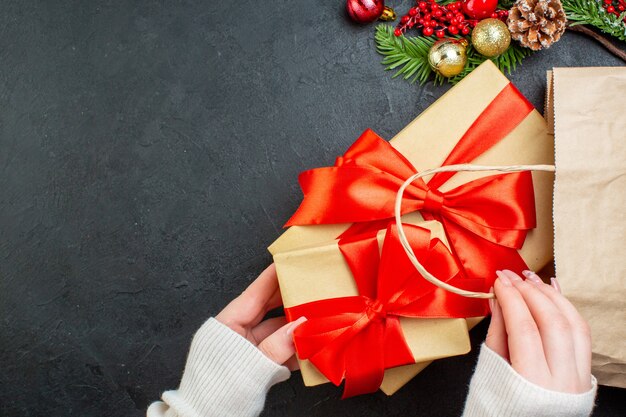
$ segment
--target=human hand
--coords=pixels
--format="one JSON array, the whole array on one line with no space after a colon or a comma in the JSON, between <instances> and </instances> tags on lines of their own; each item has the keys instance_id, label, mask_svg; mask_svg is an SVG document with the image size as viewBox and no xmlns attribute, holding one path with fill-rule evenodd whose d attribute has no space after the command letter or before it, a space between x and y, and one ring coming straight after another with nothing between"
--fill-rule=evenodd
<instances>
[{"instance_id":1,"label":"human hand","mask_svg":"<svg viewBox=\"0 0 626 417\"><path fill-rule=\"evenodd\" d=\"M498 278L494 285L496 299L489 300L492 313L491 322L485 343L491 349L510 362L514 370L530 382L549 390L568 393L580 393L588 391L591 387L591 339L589 326L569 301L561 294L557 279L552 278L552 286L543 283L537 275L529 271L524 271L526 282L513 272L506 270L497 272Z\"/></svg>"},{"instance_id":2,"label":"human hand","mask_svg":"<svg viewBox=\"0 0 626 417\"><path fill-rule=\"evenodd\" d=\"M244 290L242 294L229 303L216 317L217 320L245 338L255 345L262 352L273 361L279 364L284 364L291 370L298 369L298 363L295 357L295 350L292 337L294 329L305 321L305 316L287 324L285 317L272 318L262 321L267 312L282 305L281 295L278 284L275 266L271 264L261 273L257 279Z\"/></svg>"}]
</instances>

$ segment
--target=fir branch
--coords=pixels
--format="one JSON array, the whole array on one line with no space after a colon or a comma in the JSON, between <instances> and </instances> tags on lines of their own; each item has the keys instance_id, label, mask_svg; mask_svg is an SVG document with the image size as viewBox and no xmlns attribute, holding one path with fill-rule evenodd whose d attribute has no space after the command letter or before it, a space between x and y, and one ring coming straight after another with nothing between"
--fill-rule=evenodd
<instances>
[{"instance_id":1,"label":"fir branch","mask_svg":"<svg viewBox=\"0 0 626 417\"><path fill-rule=\"evenodd\" d=\"M613 36L622 41L626 41L626 26L623 22L626 12L622 13L619 17L607 12L602 6L601 2L596 0L561 0L567 18L570 22L570 26L586 24L596 27L603 32Z\"/></svg>"},{"instance_id":2,"label":"fir branch","mask_svg":"<svg viewBox=\"0 0 626 417\"><path fill-rule=\"evenodd\" d=\"M382 63L389 70L398 69L393 78L402 75L404 79L408 80L412 83L419 81L420 84L424 84L433 72L428 63L428 53L430 48L434 42L433 38L396 36L393 34L394 30L391 26L382 24L377 26L375 37L377 51L384 56Z\"/></svg>"},{"instance_id":3,"label":"fir branch","mask_svg":"<svg viewBox=\"0 0 626 417\"><path fill-rule=\"evenodd\" d=\"M498 3L498 8L501 9L509 10L516 2L516 0L500 0Z\"/></svg>"},{"instance_id":4,"label":"fir branch","mask_svg":"<svg viewBox=\"0 0 626 417\"><path fill-rule=\"evenodd\" d=\"M388 25L382 24L377 26L375 37L377 50L383 57L382 64L386 66L386 70L397 70L393 77L401 76L412 83L418 82L423 84L433 77L436 85L440 85L446 82L455 84L462 79L488 58L481 55L470 45L467 50L468 63L462 72L458 75L448 79L437 74L432 70L428 62L428 53L435 40L431 37L412 37L404 36L396 37L393 32L393 28ZM531 49L523 48L514 43L501 55L491 59L500 70L509 74L520 64L523 59L532 53Z\"/></svg>"}]
</instances>

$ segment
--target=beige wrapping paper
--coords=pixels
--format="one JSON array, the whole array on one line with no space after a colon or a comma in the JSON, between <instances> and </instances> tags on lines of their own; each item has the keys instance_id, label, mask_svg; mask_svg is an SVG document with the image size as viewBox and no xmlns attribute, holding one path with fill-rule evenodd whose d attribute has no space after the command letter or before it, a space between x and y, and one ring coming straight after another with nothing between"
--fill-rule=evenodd
<instances>
[{"instance_id":1,"label":"beige wrapping paper","mask_svg":"<svg viewBox=\"0 0 626 417\"><path fill-rule=\"evenodd\" d=\"M556 273L564 293L591 325L593 354L592 371L601 384L626 388L626 67L616 68L555 68L552 75L553 82L548 81L547 120L554 121L556 178L554 194L555 254Z\"/></svg>"},{"instance_id":2,"label":"beige wrapping paper","mask_svg":"<svg viewBox=\"0 0 626 417\"><path fill-rule=\"evenodd\" d=\"M419 171L440 166L453 147L485 108L510 81L490 61L486 61L456 86L445 94L393 138L390 143L406 157ZM344 277L345 262L342 257L319 256L347 228L349 224L292 226L269 247L275 261L284 304L287 307L310 301L352 294L356 288L349 277ZM548 134L545 119L534 109L507 137L472 162L484 165L553 164L553 137ZM481 319L469 319L466 325L463 319L443 319L435 330L431 322L419 319L404 320L403 328L410 334L415 334L416 341L429 335L436 338L447 337L451 343L458 343L457 347L440 355L427 354L416 357L420 363L386 370L381 390L391 395L429 364L429 360L455 354L462 350L468 327L472 327ZM533 172L537 218L537 228L529 233L520 253L531 269L539 270L552 259L552 203L553 173ZM474 179L493 174L495 172L460 172L439 188L444 192ZM302 373L306 385L314 385L326 381L311 365L302 361ZM327 277L314 282L302 279L308 273L323 275ZM412 213L410 222L422 226L424 222L419 213ZM302 256L300 251L309 251L307 256ZM339 281L335 277L343 276Z\"/></svg>"}]
</instances>

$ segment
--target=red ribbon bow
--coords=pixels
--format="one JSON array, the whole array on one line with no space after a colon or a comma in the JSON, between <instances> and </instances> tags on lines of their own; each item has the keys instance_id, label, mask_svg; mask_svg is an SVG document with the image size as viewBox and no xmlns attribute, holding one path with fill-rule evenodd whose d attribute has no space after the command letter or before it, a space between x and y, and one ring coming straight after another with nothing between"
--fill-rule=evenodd
<instances>
[{"instance_id":1,"label":"red ribbon bow","mask_svg":"<svg viewBox=\"0 0 626 417\"><path fill-rule=\"evenodd\" d=\"M517 250L521 248L528 231L536 226L532 175L528 172L494 175L471 181L447 192L437 190L455 173L438 173L427 183L419 178L407 188L402 203L402 214L419 210L426 220L439 220L443 225L453 253L460 262L468 278L482 280L482 286L476 291L487 291L494 281L494 271L507 268L519 272L527 267ZM412 164L387 142L368 129L333 166L304 171L298 178L304 193L304 201L285 226L355 222L340 238L372 233L385 227L393 216L396 193L403 182L417 171ZM488 106L459 141L443 165L470 162L505 137L527 116L533 106L509 83ZM482 303L486 314L486 303L475 300L466 300L464 304ZM345 256L356 260L357 255L346 251Z\"/></svg>"},{"instance_id":2,"label":"red ribbon bow","mask_svg":"<svg viewBox=\"0 0 626 417\"><path fill-rule=\"evenodd\" d=\"M398 317L421 317L434 311L454 308L455 300L446 299L452 305L441 305L442 298L433 295L442 290L426 281L412 266L399 242L395 225L389 225L380 256L376 236L367 239L345 240L342 250L347 249L361 254L357 263L348 262L360 295L320 300L284 309L290 322L305 315L309 319L295 330L294 339L299 358L309 360L336 386L345 378L344 398L376 391L380 386L386 368L415 363L415 359L406 343ZM404 225L405 231L416 254L428 270L447 282L452 282L459 277L459 268L449 251L439 239L430 240L430 231L413 225Z\"/></svg>"}]
</instances>

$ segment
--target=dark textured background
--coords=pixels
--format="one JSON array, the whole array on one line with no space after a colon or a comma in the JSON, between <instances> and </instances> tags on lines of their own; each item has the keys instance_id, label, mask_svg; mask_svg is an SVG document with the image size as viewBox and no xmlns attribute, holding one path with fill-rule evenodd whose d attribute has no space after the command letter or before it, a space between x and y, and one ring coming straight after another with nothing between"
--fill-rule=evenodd
<instances>
[{"instance_id":1,"label":"dark textured background","mask_svg":"<svg viewBox=\"0 0 626 417\"><path fill-rule=\"evenodd\" d=\"M192 335L206 318L215 314L271 261L266 248L280 233L281 227L302 198L295 178L301 170L330 163L368 126L389 138L441 95L448 87L412 86L385 74L373 46L373 27L352 25L344 16L343 1L54 1L0 1L0 415L5 416L139 416L163 390L177 386ZM299 375L273 389L267 401L266 416L451 416L460 414L476 353L435 363L390 399L378 394L340 402L340 390L328 385L310 389L303 387ZM530 58L510 77L538 108L542 108L546 70L554 66L620 65L618 61L591 41L569 32L559 44ZM624 391L601 388L596 416L625 415ZM483 339L486 325L473 332L475 346ZM393 1L400 13L408 8L408 2Z\"/></svg>"}]
</instances>

